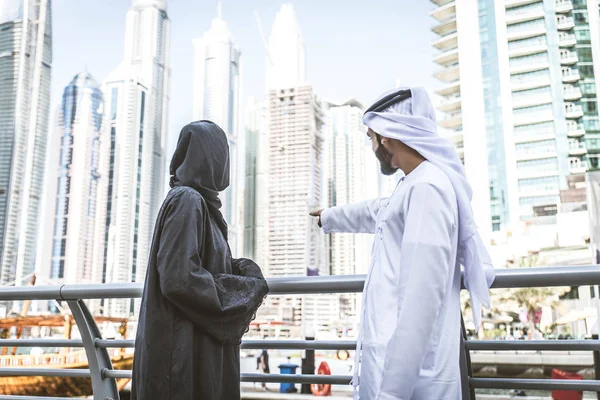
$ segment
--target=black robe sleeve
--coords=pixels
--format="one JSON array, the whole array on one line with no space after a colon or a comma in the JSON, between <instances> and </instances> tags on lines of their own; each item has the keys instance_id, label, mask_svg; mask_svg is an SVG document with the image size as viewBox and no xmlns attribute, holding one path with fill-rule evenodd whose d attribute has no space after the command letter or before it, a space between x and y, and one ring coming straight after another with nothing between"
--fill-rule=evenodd
<instances>
[{"instance_id":1,"label":"black robe sleeve","mask_svg":"<svg viewBox=\"0 0 600 400\"><path fill-rule=\"evenodd\" d=\"M211 274L203 265L201 255L205 241L204 222L209 216L204 210L201 202L196 196L184 195L169 205L166 211L161 233L157 262L160 287L163 296L185 315L195 325L221 343L230 344L239 344L250 323L268 291L268 286L259 268L253 261L245 259L232 260L233 274Z\"/></svg>"}]
</instances>

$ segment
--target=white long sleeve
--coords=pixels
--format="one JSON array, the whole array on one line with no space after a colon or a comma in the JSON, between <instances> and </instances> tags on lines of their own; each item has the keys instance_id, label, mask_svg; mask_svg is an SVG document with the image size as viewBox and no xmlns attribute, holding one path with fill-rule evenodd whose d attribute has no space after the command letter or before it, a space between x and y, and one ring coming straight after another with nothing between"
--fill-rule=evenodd
<instances>
[{"instance_id":1,"label":"white long sleeve","mask_svg":"<svg viewBox=\"0 0 600 400\"><path fill-rule=\"evenodd\" d=\"M361 202L343 206L338 206L323 210L321 217L322 226L325 233L374 233L376 228L376 222L378 213L381 207L388 202L388 198L380 198Z\"/></svg>"},{"instance_id":2,"label":"white long sleeve","mask_svg":"<svg viewBox=\"0 0 600 400\"><path fill-rule=\"evenodd\" d=\"M456 229L452 213L439 190L428 183L417 183L410 190L405 215L404 234L401 242L393 251L399 254L397 265L391 267L399 269L398 277L403 277L396 284L399 292L397 324L386 347L381 384L377 393L376 400L410 400L419 378L421 368L427 368L427 364L435 361L425 359L430 349L430 339L434 330L438 314L443 306L442 301L446 292L447 284L455 265L451 258L453 235ZM389 218L387 224L395 224L396 219ZM394 231L398 227L388 227Z\"/></svg>"}]
</instances>

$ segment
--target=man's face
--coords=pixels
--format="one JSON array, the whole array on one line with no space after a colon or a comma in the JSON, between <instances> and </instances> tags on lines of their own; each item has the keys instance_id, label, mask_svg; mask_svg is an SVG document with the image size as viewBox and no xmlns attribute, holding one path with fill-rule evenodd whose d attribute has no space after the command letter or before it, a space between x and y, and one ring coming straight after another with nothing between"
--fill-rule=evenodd
<instances>
[{"instance_id":1,"label":"man's face","mask_svg":"<svg viewBox=\"0 0 600 400\"><path fill-rule=\"evenodd\" d=\"M368 129L367 134L372 142L372 148L376 156L380 163L382 173L387 176L392 175L399 169L395 168L392 164L393 154L387 150L381 141L381 136L380 136L370 129Z\"/></svg>"}]
</instances>

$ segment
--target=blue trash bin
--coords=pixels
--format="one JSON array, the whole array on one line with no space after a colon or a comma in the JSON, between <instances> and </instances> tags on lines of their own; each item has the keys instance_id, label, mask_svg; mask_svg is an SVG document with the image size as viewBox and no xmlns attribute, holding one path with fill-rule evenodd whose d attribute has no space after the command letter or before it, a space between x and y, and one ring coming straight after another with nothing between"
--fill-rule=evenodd
<instances>
[{"instance_id":1,"label":"blue trash bin","mask_svg":"<svg viewBox=\"0 0 600 400\"><path fill-rule=\"evenodd\" d=\"M280 374L285 374L294 375L296 374L296 370L299 366L295 364L279 364ZM293 393L297 391L294 383L280 383L280 393Z\"/></svg>"}]
</instances>

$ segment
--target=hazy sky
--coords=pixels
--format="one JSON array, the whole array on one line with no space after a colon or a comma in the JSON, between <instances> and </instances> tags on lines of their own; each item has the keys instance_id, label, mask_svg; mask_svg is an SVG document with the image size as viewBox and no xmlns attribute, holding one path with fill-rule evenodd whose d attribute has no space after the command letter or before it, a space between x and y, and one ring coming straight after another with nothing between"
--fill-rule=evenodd
<instances>
[{"instance_id":1,"label":"hazy sky","mask_svg":"<svg viewBox=\"0 0 600 400\"><path fill-rule=\"evenodd\" d=\"M437 86L432 76L435 68L432 59L431 35L430 28L435 22L428 16L433 4L425 0L300 0L292 2L305 40L307 63L307 79L322 98L341 99L354 96L366 104L373 101L379 93L394 86L398 78L403 85L421 85L430 90ZM54 0L53 5L53 35L54 53L52 79L53 119L64 88L76 73L86 68L100 82L123 60L125 17L131 0ZM171 21L171 78L169 116L169 144L173 144L181 127L191 120L193 61L192 39L203 35L217 13L217 0L169 0L168 14ZM265 81L265 52L253 11L258 10L267 39L276 13L284 2L273 0L224 0L222 17L227 23L242 54L242 106L249 96L259 99L264 97Z\"/></svg>"}]
</instances>

